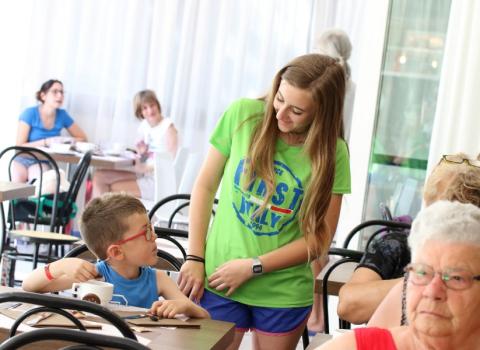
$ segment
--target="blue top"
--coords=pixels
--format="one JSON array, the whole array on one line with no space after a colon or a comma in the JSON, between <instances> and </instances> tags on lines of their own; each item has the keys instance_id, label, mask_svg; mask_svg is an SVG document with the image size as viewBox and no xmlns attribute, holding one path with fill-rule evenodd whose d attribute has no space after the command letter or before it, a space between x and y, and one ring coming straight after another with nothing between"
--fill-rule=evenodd
<instances>
[{"instance_id":1,"label":"blue top","mask_svg":"<svg viewBox=\"0 0 480 350\"><path fill-rule=\"evenodd\" d=\"M50 137L59 136L62 129L71 127L74 123L73 118L63 109L57 109L56 114L54 126L50 129L45 128L40 117L39 108L40 107L36 106L25 109L20 116L19 119L29 125L31 127L27 142L31 142Z\"/></svg>"},{"instance_id":2,"label":"blue top","mask_svg":"<svg viewBox=\"0 0 480 350\"><path fill-rule=\"evenodd\" d=\"M105 281L114 285L114 294L123 295L127 300L129 306L134 306L146 308L150 308L154 302L158 300L159 295L158 295L156 274L156 270L147 266L141 268L139 277L135 279L127 279L120 275L114 270L104 261L96 262L96 270L104 277ZM115 295L112 300L121 304L126 304L124 299Z\"/></svg>"}]
</instances>

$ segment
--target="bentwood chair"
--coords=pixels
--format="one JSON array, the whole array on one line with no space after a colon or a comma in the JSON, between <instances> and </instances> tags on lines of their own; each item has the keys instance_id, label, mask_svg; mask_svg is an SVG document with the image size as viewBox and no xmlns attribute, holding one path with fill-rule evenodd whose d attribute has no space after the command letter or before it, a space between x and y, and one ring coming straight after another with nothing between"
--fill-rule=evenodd
<instances>
[{"instance_id":1,"label":"bentwood chair","mask_svg":"<svg viewBox=\"0 0 480 350\"><path fill-rule=\"evenodd\" d=\"M74 218L77 212L76 201L80 188L87 174L92 157L92 151L85 153L80 160L72 177L68 190L64 192L58 191L57 198L54 198L55 194L41 194L39 200L26 199L15 201L13 207L13 212L10 217L12 228L15 229L15 222L24 222L34 224L33 230L36 230L36 225L49 225L53 219L54 226L49 228L51 232L65 232L65 229L70 220ZM56 211L52 210L54 202L56 205ZM35 215L37 208L39 213Z\"/></svg>"},{"instance_id":2,"label":"bentwood chair","mask_svg":"<svg viewBox=\"0 0 480 350\"><path fill-rule=\"evenodd\" d=\"M322 288L322 302L323 306L324 328L324 333L329 335L329 317L328 306L329 284L329 279L332 274L341 265L348 263L359 263L363 254L363 253L359 251L341 248L330 248L328 254L330 256L339 256L342 258L336 261L331 264L327 265L324 271L322 271L323 276L321 288ZM339 328L346 329L350 328L350 324L346 321L339 319Z\"/></svg>"},{"instance_id":3,"label":"bentwood chair","mask_svg":"<svg viewBox=\"0 0 480 350\"><path fill-rule=\"evenodd\" d=\"M131 339L108 335L92 333L88 333L84 331L52 327L50 328L37 329L17 335L4 341L0 346L0 350L15 350L20 348L25 345L42 341L53 340L75 343L76 345L65 346L65 344L61 344L61 350L100 350L107 346L110 349L135 350L148 350L149 348L136 341ZM41 348L39 344L39 349Z\"/></svg>"},{"instance_id":4,"label":"bentwood chair","mask_svg":"<svg viewBox=\"0 0 480 350\"><path fill-rule=\"evenodd\" d=\"M12 163L18 156L30 157L39 168L39 175L36 180L38 185L37 194L33 197L10 201L8 219L10 226L7 230L7 220L4 209L3 203L0 203L0 213L2 217L2 260L10 261L7 281L9 285L13 287L16 260L32 261L34 270L39 262L47 262L57 259L52 252L52 245L58 246L71 244L79 239L75 237L59 233L60 222L58 218L61 213L69 213L64 205L59 205L60 174L58 166L53 158L47 153L37 148L18 146L11 146L0 152L0 160L10 156L8 167L8 179L12 180ZM31 225L33 229L16 229L16 225L20 220L16 215L18 208L22 207L22 203L28 203L31 209L24 218L27 225ZM46 196L42 191L44 176L47 166L54 174L54 192ZM19 238L34 245L33 253L19 253L14 244L14 238ZM41 244L48 245L48 255L40 255L39 251ZM47 231L38 231L39 224L47 227ZM47 206L49 210L44 210Z\"/></svg>"},{"instance_id":5,"label":"bentwood chair","mask_svg":"<svg viewBox=\"0 0 480 350\"><path fill-rule=\"evenodd\" d=\"M153 224L158 238L163 239L168 241L180 250L181 255L185 261L186 253L183 243L185 245L188 238L188 212L190 204L190 194L173 194L175 195L168 196L156 203L150 210L148 215L150 220ZM218 199L214 198L214 207L212 210L212 216L215 216L215 207L218 203Z\"/></svg>"},{"instance_id":6,"label":"bentwood chair","mask_svg":"<svg viewBox=\"0 0 480 350\"><path fill-rule=\"evenodd\" d=\"M324 330L327 335L329 332L329 318L328 305L329 283L329 279L341 265L349 263L359 263L365 251L353 250L349 249L348 248L353 238L367 228L375 228L375 231L368 237L365 250L366 251L373 240L379 238L383 234L390 232L401 234L406 234L404 230L409 230L411 226L409 222L405 222L393 220L368 220L354 227L347 236L343 244L342 248L330 248L329 252L329 256L340 256L340 259L328 265L322 272L323 277L322 282L322 298L324 318ZM339 327L342 329L346 329L350 328L350 323L339 318Z\"/></svg>"},{"instance_id":7,"label":"bentwood chair","mask_svg":"<svg viewBox=\"0 0 480 350\"><path fill-rule=\"evenodd\" d=\"M9 302L19 302L40 306L27 311L15 321L10 330L9 336L13 337L22 321L34 314L44 312L56 313L64 316L82 331L87 331L79 320L65 310L74 310L88 313L96 315L115 326L124 337L129 338L136 341L137 339L135 335L126 322L117 315L105 307L91 302L70 298L66 298L56 295L52 295L24 292L6 292L0 294L0 303Z\"/></svg>"},{"instance_id":8,"label":"bentwood chair","mask_svg":"<svg viewBox=\"0 0 480 350\"><path fill-rule=\"evenodd\" d=\"M392 220L368 220L354 227L349 233L345 239L342 247L347 250L353 238L367 228L376 227L375 231L370 235L365 245L366 249L372 241L374 239L380 235L384 233L391 232L397 232L400 234L405 234L405 230L410 230L411 224L408 220L404 221Z\"/></svg>"}]
</instances>

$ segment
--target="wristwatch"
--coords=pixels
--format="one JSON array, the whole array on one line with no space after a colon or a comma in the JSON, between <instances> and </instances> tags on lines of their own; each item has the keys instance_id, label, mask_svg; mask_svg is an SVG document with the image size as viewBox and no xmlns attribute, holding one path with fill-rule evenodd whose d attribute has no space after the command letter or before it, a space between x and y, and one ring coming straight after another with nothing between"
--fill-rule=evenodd
<instances>
[{"instance_id":1,"label":"wristwatch","mask_svg":"<svg viewBox=\"0 0 480 350\"><path fill-rule=\"evenodd\" d=\"M261 262L258 257L254 257L253 259L252 268L252 272L254 276L258 276L263 274L263 267Z\"/></svg>"}]
</instances>

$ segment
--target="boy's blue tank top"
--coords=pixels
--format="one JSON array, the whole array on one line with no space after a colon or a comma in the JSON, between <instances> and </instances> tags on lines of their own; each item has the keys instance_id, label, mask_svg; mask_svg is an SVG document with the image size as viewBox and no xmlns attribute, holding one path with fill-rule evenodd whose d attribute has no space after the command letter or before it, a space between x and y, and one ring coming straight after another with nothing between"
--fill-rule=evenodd
<instances>
[{"instance_id":1,"label":"boy's blue tank top","mask_svg":"<svg viewBox=\"0 0 480 350\"><path fill-rule=\"evenodd\" d=\"M104 278L106 282L112 283L114 285L114 289L113 293L123 295L128 302L128 306L134 306L146 308L150 308L154 302L158 300L158 295L156 275L155 269L147 266L141 268L139 277L131 280L123 277L114 270L104 261L96 262L96 269ZM114 296L112 300L121 304L125 304L125 301L120 297Z\"/></svg>"}]
</instances>

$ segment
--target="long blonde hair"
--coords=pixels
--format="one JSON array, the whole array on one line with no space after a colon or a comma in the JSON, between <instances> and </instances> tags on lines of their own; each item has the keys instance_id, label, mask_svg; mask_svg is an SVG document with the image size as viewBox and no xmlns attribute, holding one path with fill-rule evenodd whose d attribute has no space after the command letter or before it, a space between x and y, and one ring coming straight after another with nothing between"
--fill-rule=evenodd
<instances>
[{"instance_id":1,"label":"long blonde hair","mask_svg":"<svg viewBox=\"0 0 480 350\"><path fill-rule=\"evenodd\" d=\"M296 58L280 70L275 76L270 93L266 98L266 110L262 119L258 122L252 137L247 158L250 162L247 172L247 178L251 181L258 177L265 181L267 190L264 204L259 210L263 210L273 194L275 185L274 162L275 144L279 136L279 132L273 102L282 80L297 88L309 91L314 102L313 118L304 143L304 151L309 157L311 161L311 176L299 214L300 226L309 247L309 255L316 257L324 254L327 250L331 240L331 235L325 219L331 196L335 173L336 155L336 146L338 138L343 136L343 124L342 120L343 104L345 93L345 70L338 61L327 56L316 54L310 54Z\"/></svg>"}]
</instances>

